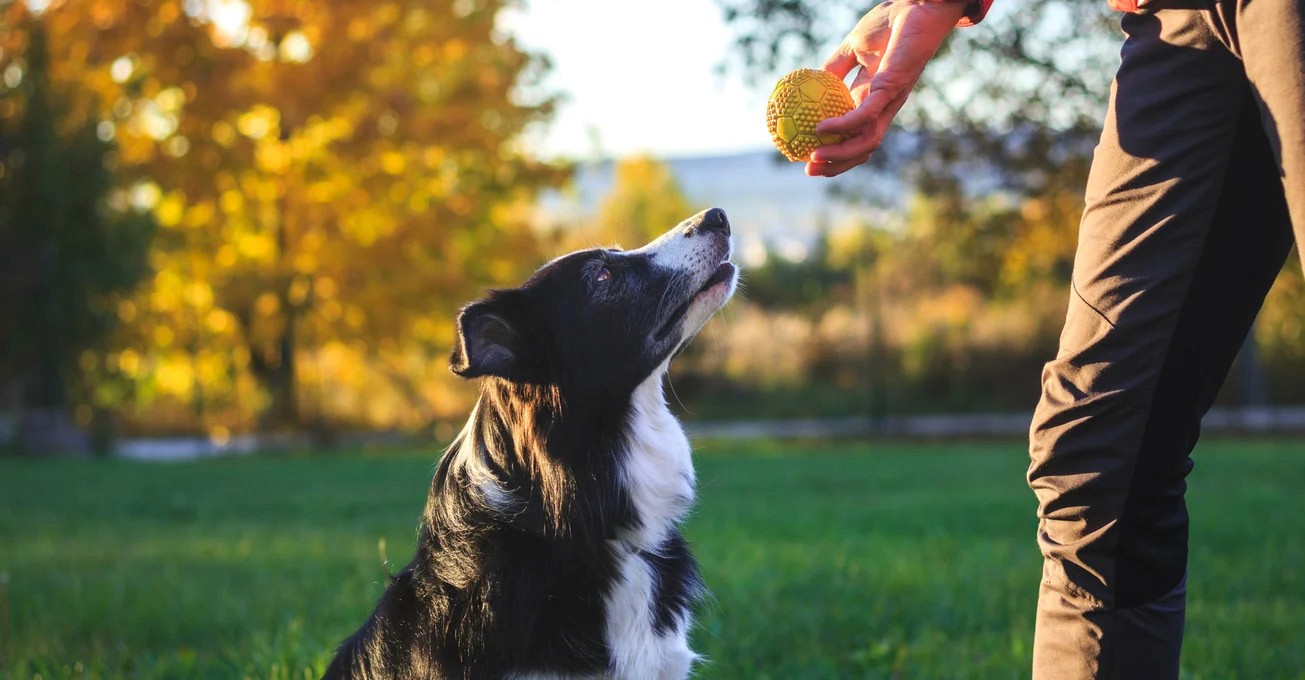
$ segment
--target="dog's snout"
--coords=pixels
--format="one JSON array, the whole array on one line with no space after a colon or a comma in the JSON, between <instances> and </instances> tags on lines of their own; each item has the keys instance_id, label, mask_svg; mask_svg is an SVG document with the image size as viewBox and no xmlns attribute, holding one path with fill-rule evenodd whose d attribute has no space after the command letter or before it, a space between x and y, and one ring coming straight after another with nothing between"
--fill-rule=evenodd
<instances>
[{"instance_id":1,"label":"dog's snout","mask_svg":"<svg viewBox=\"0 0 1305 680\"><path fill-rule=\"evenodd\" d=\"M687 233L692 234L700 232L715 232L726 236L730 236L730 226L725 211L719 208L713 207L700 214L697 219L693 220Z\"/></svg>"}]
</instances>

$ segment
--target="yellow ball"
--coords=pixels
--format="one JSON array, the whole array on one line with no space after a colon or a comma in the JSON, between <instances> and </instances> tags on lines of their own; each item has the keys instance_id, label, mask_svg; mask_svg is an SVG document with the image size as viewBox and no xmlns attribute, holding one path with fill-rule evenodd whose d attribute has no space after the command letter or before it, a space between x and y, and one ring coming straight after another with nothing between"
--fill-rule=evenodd
<instances>
[{"instance_id":1,"label":"yellow ball","mask_svg":"<svg viewBox=\"0 0 1305 680\"><path fill-rule=\"evenodd\" d=\"M841 80L828 71L811 69L798 69L781 78L771 93L767 106L767 125L773 141L777 148L791 161L807 161L815 147L842 142L848 135L817 134L814 129L820 121L845 114L855 107L849 91Z\"/></svg>"}]
</instances>

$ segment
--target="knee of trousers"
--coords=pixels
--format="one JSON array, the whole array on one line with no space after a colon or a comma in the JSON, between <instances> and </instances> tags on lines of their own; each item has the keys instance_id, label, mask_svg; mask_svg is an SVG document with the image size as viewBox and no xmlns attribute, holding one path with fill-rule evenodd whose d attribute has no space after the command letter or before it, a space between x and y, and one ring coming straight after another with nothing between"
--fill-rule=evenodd
<instances>
[{"instance_id":1,"label":"knee of trousers","mask_svg":"<svg viewBox=\"0 0 1305 680\"><path fill-rule=\"evenodd\" d=\"M1083 608L1117 608L1150 601L1173 589L1185 573L1187 550L1187 516L1183 499L1186 469L1169 465L1155 466L1144 461L1154 379L1144 370L1119 370L1129 362L1115 362L1110 368L1100 369L1087 352L1065 351L1043 371L1043 395L1035 415L1030 435L1031 463L1027 478L1039 502L1038 542L1046 561L1043 578L1047 585L1080 602Z\"/></svg>"}]
</instances>

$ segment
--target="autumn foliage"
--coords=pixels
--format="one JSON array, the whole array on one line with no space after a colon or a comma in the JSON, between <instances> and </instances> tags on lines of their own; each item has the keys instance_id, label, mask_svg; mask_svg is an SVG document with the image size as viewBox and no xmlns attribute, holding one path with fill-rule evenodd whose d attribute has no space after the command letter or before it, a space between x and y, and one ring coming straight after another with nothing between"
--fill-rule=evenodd
<instances>
[{"instance_id":1,"label":"autumn foliage","mask_svg":"<svg viewBox=\"0 0 1305 680\"><path fill-rule=\"evenodd\" d=\"M131 293L103 299L120 323L107 344L87 342L66 381L81 386L79 420L88 425L96 409L112 409L151 429L207 430L221 435L241 428L299 426L313 419L357 420L372 425L415 425L459 404L448 403L445 361L455 308L485 287L514 280L540 257L528 219L535 194L565 178L563 170L531 158L516 141L526 127L548 119L553 101L533 88L545 64L494 29L499 0L309 2L305 0L67 0L49 3L0 2L4 30L0 31L0 122L8 131L24 124L24 79L41 75L62 100L58 125L67 131L89 127L107 147L101 158L115 179L102 201L105 211L150 215L159 227L147 250L145 280ZM46 36L49 68L43 75L28 72L36 34ZM12 365L1 378L12 383L29 377ZM0 159L14 173L14 154Z\"/></svg>"}]
</instances>

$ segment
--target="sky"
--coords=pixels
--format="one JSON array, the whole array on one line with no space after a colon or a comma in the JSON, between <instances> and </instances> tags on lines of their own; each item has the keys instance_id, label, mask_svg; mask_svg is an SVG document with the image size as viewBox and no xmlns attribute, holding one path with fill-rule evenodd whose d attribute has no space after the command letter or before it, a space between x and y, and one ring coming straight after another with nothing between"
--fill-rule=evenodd
<instances>
[{"instance_id":1,"label":"sky","mask_svg":"<svg viewBox=\"0 0 1305 680\"><path fill-rule=\"evenodd\" d=\"M568 95L551 125L530 142L543 154L585 159L647 153L660 157L708 156L770 148L764 114L768 90L747 87L738 73L717 73L733 40L715 0L668 0L637 2L606 0L526 0L522 7L504 12L499 25L527 47L550 55L554 69L545 84Z\"/></svg>"}]
</instances>

